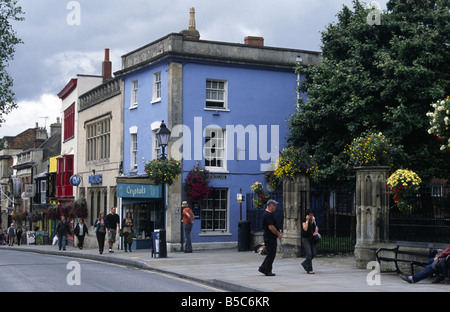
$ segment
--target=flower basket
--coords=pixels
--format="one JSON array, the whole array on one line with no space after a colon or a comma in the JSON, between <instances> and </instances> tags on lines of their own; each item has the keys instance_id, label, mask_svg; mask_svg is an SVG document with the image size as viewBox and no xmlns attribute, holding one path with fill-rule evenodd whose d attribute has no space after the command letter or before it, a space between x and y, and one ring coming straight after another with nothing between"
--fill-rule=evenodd
<instances>
[{"instance_id":1,"label":"flower basket","mask_svg":"<svg viewBox=\"0 0 450 312\"><path fill-rule=\"evenodd\" d=\"M266 186L268 189L268 190L272 192L278 189L279 186L281 185L282 181L281 179L277 177L273 171L267 171L264 175L264 177L266 181Z\"/></svg>"},{"instance_id":2,"label":"flower basket","mask_svg":"<svg viewBox=\"0 0 450 312\"><path fill-rule=\"evenodd\" d=\"M59 207L59 205L52 205L48 207L46 211L46 218L51 220L55 220L60 218Z\"/></svg>"},{"instance_id":3,"label":"flower basket","mask_svg":"<svg viewBox=\"0 0 450 312\"><path fill-rule=\"evenodd\" d=\"M264 190L263 186L260 182L256 182L251 186L251 190L254 192L255 196L253 200L256 209L262 209L267 202L270 198L269 194Z\"/></svg>"},{"instance_id":4,"label":"flower basket","mask_svg":"<svg viewBox=\"0 0 450 312\"><path fill-rule=\"evenodd\" d=\"M389 139L384 136L381 132L377 133L370 133L354 139L351 144L347 145L343 153L349 156L349 161L354 167L367 166L392 166L393 162L393 158L397 151L397 148L392 145Z\"/></svg>"},{"instance_id":5,"label":"flower basket","mask_svg":"<svg viewBox=\"0 0 450 312\"><path fill-rule=\"evenodd\" d=\"M198 163L194 168L190 170L185 180L185 184L184 189L185 190L189 200L194 203L201 204L203 200L207 198L211 191L208 180L209 176L209 172L206 170L201 168Z\"/></svg>"},{"instance_id":6,"label":"flower basket","mask_svg":"<svg viewBox=\"0 0 450 312\"><path fill-rule=\"evenodd\" d=\"M437 140L441 143L440 149L446 151L450 153L450 128L449 130L450 123L450 99L448 95L444 100L437 101L437 102L430 105L434 108L434 111L426 114L430 119L430 127L428 131L429 134L433 134L437 136Z\"/></svg>"},{"instance_id":7,"label":"flower basket","mask_svg":"<svg viewBox=\"0 0 450 312\"><path fill-rule=\"evenodd\" d=\"M12 213L12 218L14 221L18 221L20 222L24 220L27 216L28 214L27 210L18 209L14 209Z\"/></svg>"},{"instance_id":8,"label":"flower basket","mask_svg":"<svg viewBox=\"0 0 450 312\"><path fill-rule=\"evenodd\" d=\"M40 213L34 212L33 213L29 213L27 216L28 221L31 222L38 222L38 221L42 220L42 215Z\"/></svg>"},{"instance_id":9,"label":"flower basket","mask_svg":"<svg viewBox=\"0 0 450 312\"><path fill-rule=\"evenodd\" d=\"M279 179L288 177L292 177L297 174L305 174L311 177L316 174L318 169L317 165L312 156L307 153L304 149L298 148L288 147L281 152L274 173L275 177Z\"/></svg>"},{"instance_id":10,"label":"flower basket","mask_svg":"<svg viewBox=\"0 0 450 312\"><path fill-rule=\"evenodd\" d=\"M172 158L164 160L158 158L154 160L147 162L145 166L145 171L149 176L149 177L153 179L156 184L167 184L172 185L174 181L182 172L181 166L180 162L179 162Z\"/></svg>"},{"instance_id":11,"label":"flower basket","mask_svg":"<svg viewBox=\"0 0 450 312\"><path fill-rule=\"evenodd\" d=\"M386 188L389 192L386 194L393 194L393 199L400 211L404 213L411 211L412 207L412 200L415 193L419 190L421 182L422 182L419 176L414 172L410 170L406 169L399 169L390 176L387 181Z\"/></svg>"}]
</instances>

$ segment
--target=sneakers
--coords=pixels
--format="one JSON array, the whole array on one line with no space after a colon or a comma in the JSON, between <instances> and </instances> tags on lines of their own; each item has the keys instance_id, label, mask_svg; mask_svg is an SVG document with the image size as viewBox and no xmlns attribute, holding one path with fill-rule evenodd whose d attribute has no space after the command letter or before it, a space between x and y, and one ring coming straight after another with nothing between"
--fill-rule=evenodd
<instances>
[{"instance_id":1,"label":"sneakers","mask_svg":"<svg viewBox=\"0 0 450 312\"><path fill-rule=\"evenodd\" d=\"M114 252L110 247L109 249L109 253L114 253Z\"/></svg>"}]
</instances>

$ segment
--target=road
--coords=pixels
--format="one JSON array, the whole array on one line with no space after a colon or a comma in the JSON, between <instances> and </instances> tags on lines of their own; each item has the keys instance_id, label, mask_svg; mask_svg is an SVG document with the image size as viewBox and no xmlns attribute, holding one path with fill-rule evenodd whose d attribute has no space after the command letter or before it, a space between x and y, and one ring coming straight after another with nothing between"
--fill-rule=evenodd
<instances>
[{"instance_id":1,"label":"road","mask_svg":"<svg viewBox=\"0 0 450 312\"><path fill-rule=\"evenodd\" d=\"M47 255L5 250L0 250L0 292L32 292L36 291L43 292L119 292L123 291L132 292L216 292L221 290L209 286L160 273L101 262L68 257Z\"/></svg>"}]
</instances>

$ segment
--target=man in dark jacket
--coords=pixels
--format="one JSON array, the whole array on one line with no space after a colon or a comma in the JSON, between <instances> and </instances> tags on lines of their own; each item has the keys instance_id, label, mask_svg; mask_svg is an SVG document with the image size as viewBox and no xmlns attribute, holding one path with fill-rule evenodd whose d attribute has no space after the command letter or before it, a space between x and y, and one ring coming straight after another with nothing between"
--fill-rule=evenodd
<instances>
[{"instance_id":1,"label":"man in dark jacket","mask_svg":"<svg viewBox=\"0 0 450 312\"><path fill-rule=\"evenodd\" d=\"M59 250L64 249L62 250L66 250L67 238L66 236L71 233L70 228L68 223L65 219L65 216L61 216L61 221L57 224L56 229L56 233L58 238L58 242Z\"/></svg>"}]
</instances>

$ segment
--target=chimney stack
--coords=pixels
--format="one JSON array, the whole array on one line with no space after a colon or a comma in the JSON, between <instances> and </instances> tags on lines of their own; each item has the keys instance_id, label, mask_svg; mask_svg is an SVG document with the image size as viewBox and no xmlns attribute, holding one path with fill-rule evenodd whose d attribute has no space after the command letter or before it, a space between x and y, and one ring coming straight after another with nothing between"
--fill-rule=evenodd
<instances>
[{"instance_id":1,"label":"chimney stack","mask_svg":"<svg viewBox=\"0 0 450 312\"><path fill-rule=\"evenodd\" d=\"M111 79L112 77L112 63L109 58L110 58L109 53L110 51L107 47L105 50L105 58L102 64L102 75L104 79Z\"/></svg>"},{"instance_id":2,"label":"chimney stack","mask_svg":"<svg viewBox=\"0 0 450 312\"><path fill-rule=\"evenodd\" d=\"M244 43L247 45L264 46L264 39L263 37L253 36L248 36L244 38Z\"/></svg>"},{"instance_id":3,"label":"chimney stack","mask_svg":"<svg viewBox=\"0 0 450 312\"><path fill-rule=\"evenodd\" d=\"M195 12L195 8L190 8L189 16L189 22L188 29L183 30L180 32L183 36L184 38L188 39L199 40L200 38L200 34L198 30L196 29Z\"/></svg>"}]
</instances>

